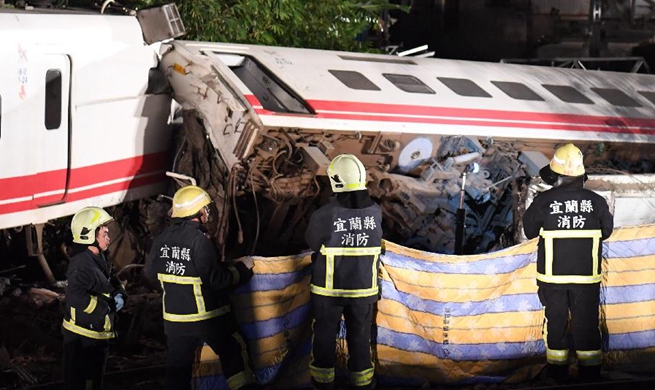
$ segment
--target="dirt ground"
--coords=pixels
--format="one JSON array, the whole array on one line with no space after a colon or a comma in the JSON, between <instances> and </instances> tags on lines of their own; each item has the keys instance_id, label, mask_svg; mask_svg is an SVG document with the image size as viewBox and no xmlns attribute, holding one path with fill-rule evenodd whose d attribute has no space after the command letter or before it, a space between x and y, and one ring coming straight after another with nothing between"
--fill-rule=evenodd
<instances>
[{"instance_id":1,"label":"dirt ground","mask_svg":"<svg viewBox=\"0 0 655 390\"><path fill-rule=\"evenodd\" d=\"M21 285L8 285L0 298L0 390L17 389L55 383L61 381L61 363L62 345L61 326L63 314L62 290ZM107 373L137 371L145 367L162 366L165 358L165 347L163 329L161 318L161 301L159 295L144 289L132 290L127 306L122 310L117 326L121 338L111 347L107 365Z\"/></svg>"}]
</instances>

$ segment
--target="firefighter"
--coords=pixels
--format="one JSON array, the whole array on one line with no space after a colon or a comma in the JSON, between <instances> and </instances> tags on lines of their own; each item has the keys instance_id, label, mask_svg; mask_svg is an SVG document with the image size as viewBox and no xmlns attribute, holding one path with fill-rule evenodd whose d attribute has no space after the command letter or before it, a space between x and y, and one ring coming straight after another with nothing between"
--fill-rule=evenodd
<instances>
[{"instance_id":1,"label":"firefighter","mask_svg":"<svg viewBox=\"0 0 655 390\"><path fill-rule=\"evenodd\" d=\"M366 171L359 159L351 154L340 154L332 160L327 171L335 198L312 214L305 236L306 242L313 251L312 260L311 300L313 323L312 355L310 369L312 385L317 389L333 389L335 385L336 339L342 316L344 316L349 357L348 366L352 385L357 389L375 389L374 367L371 357L370 340L373 314L379 294L378 279L379 259L382 235L381 222L381 209L370 197L366 188Z\"/></svg>"},{"instance_id":2,"label":"firefighter","mask_svg":"<svg viewBox=\"0 0 655 390\"><path fill-rule=\"evenodd\" d=\"M164 329L167 337L166 388L170 390L183 390L191 388L192 369L196 348L206 342L219 357L229 388L233 390L258 388L249 362L245 343L239 332L238 325L229 300L229 292L233 286L247 282L252 276L251 266L239 261L232 266L219 260L219 254L209 237L204 226L210 218L210 196L198 186L185 186L178 190L173 197L172 218L170 225L155 239L146 261L146 277L151 280L158 281L163 290L163 309Z\"/></svg>"},{"instance_id":3,"label":"firefighter","mask_svg":"<svg viewBox=\"0 0 655 390\"><path fill-rule=\"evenodd\" d=\"M540 170L542 180L553 187L535 198L523 216L524 232L528 238L539 237L537 268L538 297L545 308L545 322L544 337L546 345L548 376L557 381L566 380L568 373L568 357L567 329L570 311L572 338L577 357L580 377L585 380L596 380L600 378L602 352L601 347L601 332L599 326L599 309L602 255L602 242L611 235L613 228L613 218L605 199L592 191L583 188L586 178L582 152L575 146L569 143L557 149L550 163Z\"/></svg>"},{"instance_id":4,"label":"firefighter","mask_svg":"<svg viewBox=\"0 0 655 390\"><path fill-rule=\"evenodd\" d=\"M74 245L74 253L67 270L67 278L65 314L62 326L64 378L67 390L101 389L110 341L115 338L114 326L116 313L123 307L127 295L122 285L113 272L113 268L105 255L110 243L109 229L106 225L114 219L104 210L97 207L85 207L74 215L71 224Z\"/></svg>"}]
</instances>

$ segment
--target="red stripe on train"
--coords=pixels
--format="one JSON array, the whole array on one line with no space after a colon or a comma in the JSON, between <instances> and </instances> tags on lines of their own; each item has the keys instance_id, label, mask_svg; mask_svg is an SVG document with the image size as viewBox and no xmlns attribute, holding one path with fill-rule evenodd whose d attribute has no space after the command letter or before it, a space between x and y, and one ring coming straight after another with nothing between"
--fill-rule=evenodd
<instances>
[{"instance_id":1,"label":"red stripe on train","mask_svg":"<svg viewBox=\"0 0 655 390\"><path fill-rule=\"evenodd\" d=\"M423 118L391 116L384 116L348 113L321 113L314 116L315 118L328 119L353 120L387 122L452 125L487 127L502 127L532 129L571 131L613 133L639 134L644 135L655 135L655 129L651 128L608 126L595 126L588 124L565 124L543 123L510 122L440 118ZM271 112L266 110L254 110L259 115L291 116L290 115Z\"/></svg>"},{"instance_id":2,"label":"red stripe on train","mask_svg":"<svg viewBox=\"0 0 655 390\"><path fill-rule=\"evenodd\" d=\"M388 122L399 122L464 125L498 127L509 127L540 128L558 130L573 130L586 131L625 132L637 134L652 134L655 129L655 120L651 119L557 113L510 111L500 110L421 106L339 101L312 100L306 101L318 114L311 117L331 119L364 120ZM264 109L254 109L258 115L273 115L296 116L299 114L277 113ZM245 95L252 106L262 106L254 95ZM330 113L320 111L340 111ZM533 124L524 122L539 122Z\"/></svg>"},{"instance_id":3,"label":"red stripe on train","mask_svg":"<svg viewBox=\"0 0 655 390\"><path fill-rule=\"evenodd\" d=\"M421 106L375 103L366 103L337 101L311 100L307 102L315 111L344 111L349 113L369 115L382 114L390 114L400 116L434 116L456 118L466 118L540 122L560 124L580 124L614 126L640 127L655 128L655 120L651 119L588 115L557 113L512 111L483 109Z\"/></svg>"},{"instance_id":4,"label":"red stripe on train","mask_svg":"<svg viewBox=\"0 0 655 390\"><path fill-rule=\"evenodd\" d=\"M165 170L167 166L167 152L162 152L71 169L68 190L74 190L79 188L96 184ZM0 179L0 200L17 199L51 191L63 190L62 184L65 178L66 170L55 170L32 175ZM36 204L43 204L61 199L62 195L58 194L2 205L0 205L0 214L4 213L20 211L36 208ZM108 188L112 186L125 186L115 191L128 188L142 182L147 178L147 185L164 179L164 173L153 174L154 180L150 177L132 179L125 182L107 185L98 188ZM65 200L80 200L78 194L94 193L86 197L96 196L95 188L74 193L70 193Z\"/></svg>"},{"instance_id":5,"label":"red stripe on train","mask_svg":"<svg viewBox=\"0 0 655 390\"><path fill-rule=\"evenodd\" d=\"M383 116L350 114L340 114L322 113L316 116L320 118L330 119L380 121L387 121L409 123L432 124L473 126L486 127L503 127L554 130L592 132L617 133L655 135L655 129L647 129L631 127L621 127L563 124L541 123L502 122L478 120L468 120L433 118L425 118L403 117L403 118Z\"/></svg>"},{"instance_id":6,"label":"red stripe on train","mask_svg":"<svg viewBox=\"0 0 655 390\"><path fill-rule=\"evenodd\" d=\"M69 187L71 189L91 185L99 182L103 182L142 174L167 169L167 152L160 152L112 162L88 166L74 169L71 173L71 177ZM98 171L106 171L110 171L100 175L102 180L98 180Z\"/></svg>"},{"instance_id":7,"label":"red stripe on train","mask_svg":"<svg viewBox=\"0 0 655 390\"><path fill-rule=\"evenodd\" d=\"M165 173L163 172L143 177L136 178L128 181L116 183L68 194L66 200L71 202L103 195L157 183L166 179ZM30 210L38 208L33 205L33 200L27 201L0 205L0 215ZM47 202L48 197L38 199L41 204ZM59 195L57 199L61 197Z\"/></svg>"}]
</instances>

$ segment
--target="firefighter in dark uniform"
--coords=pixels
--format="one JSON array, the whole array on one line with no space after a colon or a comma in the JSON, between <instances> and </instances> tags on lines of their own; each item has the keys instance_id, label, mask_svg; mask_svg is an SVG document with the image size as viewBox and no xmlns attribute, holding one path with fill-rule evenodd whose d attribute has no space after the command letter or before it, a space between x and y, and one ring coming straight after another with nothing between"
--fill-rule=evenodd
<instances>
[{"instance_id":1,"label":"firefighter in dark uniform","mask_svg":"<svg viewBox=\"0 0 655 390\"><path fill-rule=\"evenodd\" d=\"M546 343L548 375L558 381L565 380L568 374L568 357L567 328L570 312L572 337L577 356L580 378L587 380L599 379L602 355L601 344L601 332L599 328L599 310L602 252L602 242L611 235L613 228L613 218L605 199L592 191L583 188L586 177L581 150L572 144L567 144L557 149L550 163L539 171L542 179L553 187L537 196L525 213L523 219L524 230L527 238L539 237L538 248L537 273L538 294L545 311L545 323L544 338Z\"/></svg>"},{"instance_id":2,"label":"firefighter in dark uniform","mask_svg":"<svg viewBox=\"0 0 655 390\"><path fill-rule=\"evenodd\" d=\"M191 388L192 367L196 350L204 341L219 356L229 389L258 389L249 361L245 343L239 332L239 328L229 300L229 292L233 286L249 281L253 271L242 262L229 265L219 260L219 253L209 238L204 227L209 218L211 198L204 190L196 186L186 186L176 192L173 199L172 222L154 241L146 261L146 277L152 281L158 281L164 291L162 301L165 333L167 337L166 388L170 390L185 390Z\"/></svg>"},{"instance_id":3,"label":"firefighter in dark uniform","mask_svg":"<svg viewBox=\"0 0 655 390\"><path fill-rule=\"evenodd\" d=\"M110 243L108 224L114 219L103 209L95 207L85 207L75 214L71 223L75 254L70 261L67 271L66 304L62 330L64 343L63 348L64 381L68 390L101 390L109 344L115 337L114 323L116 314L123 306L127 295L122 285L113 272L113 268L104 255Z\"/></svg>"},{"instance_id":4,"label":"firefighter in dark uniform","mask_svg":"<svg viewBox=\"0 0 655 390\"><path fill-rule=\"evenodd\" d=\"M348 366L352 385L357 389L371 389L375 387L374 366L371 358L370 339L374 306L379 297L378 274L382 235L381 222L381 209L370 197L366 188L366 172L363 165L355 155L343 154L334 158L330 164L327 172L336 197L312 214L305 237L310 248L314 251L311 287L311 297L313 324L312 358L310 368L313 387L320 389L333 389L335 380L336 352L336 339L343 313L346 327L346 339L349 353Z\"/></svg>"}]
</instances>

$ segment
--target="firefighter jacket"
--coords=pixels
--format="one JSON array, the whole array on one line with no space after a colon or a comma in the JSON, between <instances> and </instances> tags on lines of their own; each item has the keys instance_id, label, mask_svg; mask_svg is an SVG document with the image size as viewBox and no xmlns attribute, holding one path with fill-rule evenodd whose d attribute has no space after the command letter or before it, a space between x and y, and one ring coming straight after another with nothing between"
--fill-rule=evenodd
<instances>
[{"instance_id":1,"label":"firefighter jacket","mask_svg":"<svg viewBox=\"0 0 655 390\"><path fill-rule=\"evenodd\" d=\"M546 284L552 286L570 287L574 285L599 283L601 281L602 241L611 235L613 228L613 219L607 203L604 198L592 191L583 188L583 181L581 177L567 178L563 183L537 196L526 211L523 218L524 231L528 239L539 236L537 268L537 280L539 285Z\"/></svg>"},{"instance_id":2,"label":"firefighter jacket","mask_svg":"<svg viewBox=\"0 0 655 390\"><path fill-rule=\"evenodd\" d=\"M353 192L342 193L312 214L305 236L306 242L314 252L311 288L312 293L319 296L337 298L340 304L352 303L355 299L361 303L376 302L379 292L378 282L379 256L381 252L381 243L382 235L380 207L371 200L367 190Z\"/></svg>"},{"instance_id":3,"label":"firefighter jacket","mask_svg":"<svg viewBox=\"0 0 655 390\"><path fill-rule=\"evenodd\" d=\"M116 276L112 274L111 265L103 254L96 255L88 249L73 256L67 270L66 307L62 326L64 334L69 332L89 338L99 340L108 340L115 337L114 323L116 314L114 296L120 294L126 297L125 291Z\"/></svg>"},{"instance_id":4,"label":"firefighter jacket","mask_svg":"<svg viewBox=\"0 0 655 390\"><path fill-rule=\"evenodd\" d=\"M158 281L163 291L163 315L166 333L175 332L184 332L188 334L198 334L211 330L210 321L230 311L229 292L232 286L250 279L252 272L242 263L237 263L233 266L219 261L219 255L217 249L207 236L206 231L201 223L184 219L174 218L171 223L154 241L146 261L146 277L152 281Z\"/></svg>"}]
</instances>

